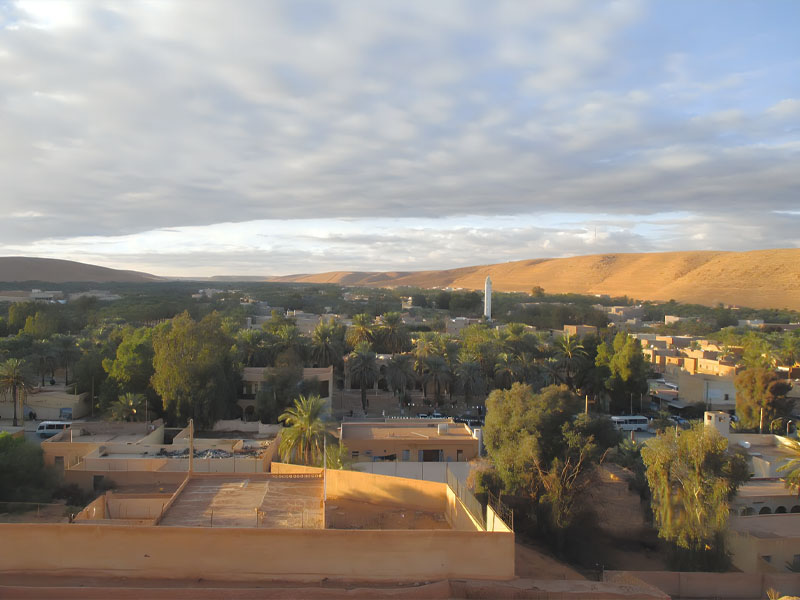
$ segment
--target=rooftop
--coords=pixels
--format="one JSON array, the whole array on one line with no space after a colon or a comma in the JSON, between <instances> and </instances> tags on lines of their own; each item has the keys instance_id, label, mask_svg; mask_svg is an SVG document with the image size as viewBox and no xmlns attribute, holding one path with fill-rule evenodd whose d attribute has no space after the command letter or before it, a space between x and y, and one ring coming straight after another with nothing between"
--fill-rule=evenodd
<instances>
[{"instance_id":1,"label":"rooftop","mask_svg":"<svg viewBox=\"0 0 800 600\"><path fill-rule=\"evenodd\" d=\"M193 477L179 493L160 522L160 526L203 527L255 527L275 529L294 528L323 528L322 513L323 479L318 476L283 476L267 474L245 476L225 476Z\"/></svg>"},{"instance_id":2,"label":"rooftop","mask_svg":"<svg viewBox=\"0 0 800 600\"><path fill-rule=\"evenodd\" d=\"M449 422L435 422L425 423L416 421L393 423L357 423L347 422L342 424L342 439L360 440L373 439L396 440L427 440L431 439L457 441L465 441L473 439L472 433L465 424ZM447 425L447 432L439 433L439 424Z\"/></svg>"},{"instance_id":3,"label":"rooftop","mask_svg":"<svg viewBox=\"0 0 800 600\"><path fill-rule=\"evenodd\" d=\"M779 514L738 517L731 518L730 529L740 533L747 533L754 537L761 538L793 538L800 537L800 519L798 519L796 514L789 513L785 514Z\"/></svg>"},{"instance_id":4,"label":"rooftop","mask_svg":"<svg viewBox=\"0 0 800 600\"><path fill-rule=\"evenodd\" d=\"M741 486L738 490L737 497L742 498L751 498L769 496L791 496L796 497L797 493L786 487L782 480L760 480L758 481L750 481Z\"/></svg>"}]
</instances>

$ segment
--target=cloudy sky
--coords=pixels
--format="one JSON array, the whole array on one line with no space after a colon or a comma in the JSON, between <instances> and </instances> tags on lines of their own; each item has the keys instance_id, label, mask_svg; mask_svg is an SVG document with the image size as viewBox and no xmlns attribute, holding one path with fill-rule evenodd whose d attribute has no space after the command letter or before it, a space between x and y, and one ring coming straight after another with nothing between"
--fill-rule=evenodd
<instances>
[{"instance_id":1,"label":"cloudy sky","mask_svg":"<svg viewBox=\"0 0 800 600\"><path fill-rule=\"evenodd\" d=\"M370 0L310 1L182 0L177 2L0 0L0 254L64 258L167 275L276 274L338 270L412 270L593 253L701 249L743 250L800 245L800 1L600 1Z\"/></svg>"}]
</instances>

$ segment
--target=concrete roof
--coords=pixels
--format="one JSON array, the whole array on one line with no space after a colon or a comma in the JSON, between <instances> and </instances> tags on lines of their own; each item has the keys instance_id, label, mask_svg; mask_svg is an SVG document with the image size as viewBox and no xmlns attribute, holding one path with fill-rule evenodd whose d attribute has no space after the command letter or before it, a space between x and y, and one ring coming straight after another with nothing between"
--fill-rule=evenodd
<instances>
[{"instance_id":1,"label":"concrete roof","mask_svg":"<svg viewBox=\"0 0 800 600\"><path fill-rule=\"evenodd\" d=\"M759 481L751 481L746 483L740 487L737 493L737 498L749 498L769 496L789 496L796 497L797 493L786 487L782 480L761 480Z\"/></svg>"},{"instance_id":2,"label":"concrete roof","mask_svg":"<svg viewBox=\"0 0 800 600\"><path fill-rule=\"evenodd\" d=\"M730 520L730 530L741 533L747 533L754 537L761 538L793 538L800 537L800 520L796 514L788 513L784 514L761 515L742 517L735 517Z\"/></svg>"},{"instance_id":3,"label":"concrete roof","mask_svg":"<svg viewBox=\"0 0 800 600\"><path fill-rule=\"evenodd\" d=\"M400 423L342 423L342 439L361 440L375 439L394 440L414 440L419 441L430 440L453 441L465 441L473 439L471 433L464 423L447 423L448 429L447 433L439 434L438 429L439 422L433 422L427 425L416 422L408 423L398 422Z\"/></svg>"}]
</instances>

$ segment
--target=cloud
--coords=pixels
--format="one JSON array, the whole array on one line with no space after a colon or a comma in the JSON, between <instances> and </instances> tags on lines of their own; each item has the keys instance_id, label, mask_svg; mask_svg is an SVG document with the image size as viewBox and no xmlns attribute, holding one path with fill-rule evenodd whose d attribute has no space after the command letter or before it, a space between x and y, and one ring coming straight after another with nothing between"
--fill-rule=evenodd
<instances>
[{"instance_id":1,"label":"cloud","mask_svg":"<svg viewBox=\"0 0 800 600\"><path fill-rule=\"evenodd\" d=\"M715 52L686 43L682 21L639 1L531 3L505 2L237 2L234 6L163 1L142 5L129 2L49 4L37 0L13 2L0 11L0 83L0 175L4 188L0 208L14 219L0 220L0 251L94 253L136 269L136 261L169 271L201 267L180 257L191 255L211 260L207 270L247 264L247 243L297 271L348 267L444 267L480 259L655 249L677 240L690 246L700 240L690 226L751 213L755 204L766 212L796 209L800 177L796 166L800 135L791 118L797 114L796 65L760 53L761 41L716 27L714 10L693 16ZM591 221L541 227L531 225L551 214L593 215L592 221L657 221L662 213L691 213L685 231L656 229L656 240L640 234L636 223L619 230L601 227L596 239ZM291 248L288 260L276 246L261 247L260 228L293 232L278 240ZM734 236L740 248L768 240L772 221L757 220L760 234ZM789 27L768 31L775 40L793 40ZM529 223L516 229L497 224L503 217ZM385 221L401 224L398 232L378 226L379 236L369 229ZM702 243L733 243L706 232ZM317 238L297 234L308 227L322 232Z\"/></svg>"}]
</instances>

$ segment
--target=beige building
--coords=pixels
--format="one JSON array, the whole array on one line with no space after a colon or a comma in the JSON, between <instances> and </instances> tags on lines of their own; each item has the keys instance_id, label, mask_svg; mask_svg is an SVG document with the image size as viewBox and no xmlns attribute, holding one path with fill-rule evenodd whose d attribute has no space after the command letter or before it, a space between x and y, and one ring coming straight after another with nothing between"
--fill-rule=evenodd
<instances>
[{"instance_id":1,"label":"beige building","mask_svg":"<svg viewBox=\"0 0 800 600\"><path fill-rule=\"evenodd\" d=\"M479 454L479 442L477 430L473 432L466 424L449 421L433 421L425 419L404 420L379 422L342 422L340 437L354 460L362 461L445 462L462 462L477 458Z\"/></svg>"},{"instance_id":2,"label":"beige building","mask_svg":"<svg viewBox=\"0 0 800 600\"><path fill-rule=\"evenodd\" d=\"M776 573L797 572L800 568L800 518L792 514L774 514L769 515L738 517L731 519L727 540L727 546L731 554L733 565L745 573Z\"/></svg>"}]
</instances>

